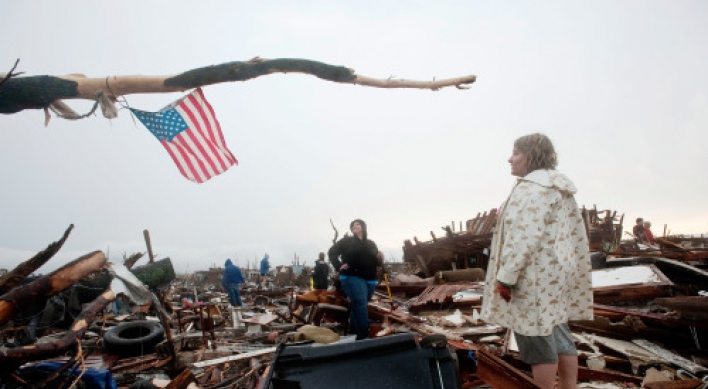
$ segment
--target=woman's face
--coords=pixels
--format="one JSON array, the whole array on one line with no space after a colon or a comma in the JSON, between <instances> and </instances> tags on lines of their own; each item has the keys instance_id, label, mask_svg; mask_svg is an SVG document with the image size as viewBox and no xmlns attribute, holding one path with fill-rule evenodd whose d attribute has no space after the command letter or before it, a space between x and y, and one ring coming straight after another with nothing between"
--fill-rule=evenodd
<instances>
[{"instance_id":1,"label":"woman's face","mask_svg":"<svg viewBox=\"0 0 708 389\"><path fill-rule=\"evenodd\" d=\"M360 238L363 236L363 229L360 223L358 222L354 222L351 228L352 233L356 236Z\"/></svg>"},{"instance_id":2,"label":"woman's face","mask_svg":"<svg viewBox=\"0 0 708 389\"><path fill-rule=\"evenodd\" d=\"M517 148L513 148L512 154L508 161L511 166L511 174L515 176L521 177L525 176L528 172L528 168L525 154L521 153Z\"/></svg>"}]
</instances>

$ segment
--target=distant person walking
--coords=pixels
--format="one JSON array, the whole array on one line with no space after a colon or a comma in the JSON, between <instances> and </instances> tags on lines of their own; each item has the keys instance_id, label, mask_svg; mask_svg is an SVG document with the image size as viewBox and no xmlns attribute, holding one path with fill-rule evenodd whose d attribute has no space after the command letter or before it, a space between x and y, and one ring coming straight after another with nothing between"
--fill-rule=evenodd
<instances>
[{"instance_id":1,"label":"distant person walking","mask_svg":"<svg viewBox=\"0 0 708 389\"><path fill-rule=\"evenodd\" d=\"M315 265L313 277L313 286L315 290L327 290L329 285L328 286L329 276L329 265L325 261L325 253L321 251Z\"/></svg>"},{"instance_id":2,"label":"distant person walking","mask_svg":"<svg viewBox=\"0 0 708 389\"><path fill-rule=\"evenodd\" d=\"M231 259L226 259L224 271L222 278L222 287L228 294L231 306L242 306L243 304L240 295L240 284L246 282L239 267L232 263Z\"/></svg>"},{"instance_id":3,"label":"distant person walking","mask_svg":"<svg viewBox=\"0 0 708 389\"><path fill-rule=\"evenodd\" d=\"M269 255L266 253L260 263L260 273L261 279L260 288L262 289L266 289L268 275L270 270Z\"/></svg>"},{"instance_id":4,"label":"distant person walking","mask_svg":"<svg viewBox=\"0 0 708 389\"><path fill-rule=\"evenodd\" d=\"M373 295L376 283L377 267L382 266L383 256L373 241L368 239L366 223L359 218L350 223L350 229L354 236L347 236L336 242L328 251L329 260L338 272L342 287L349 300L350 305L349 334L355 334L358 341L369 337L368 304Z\"/></svg>"}]
</instances>

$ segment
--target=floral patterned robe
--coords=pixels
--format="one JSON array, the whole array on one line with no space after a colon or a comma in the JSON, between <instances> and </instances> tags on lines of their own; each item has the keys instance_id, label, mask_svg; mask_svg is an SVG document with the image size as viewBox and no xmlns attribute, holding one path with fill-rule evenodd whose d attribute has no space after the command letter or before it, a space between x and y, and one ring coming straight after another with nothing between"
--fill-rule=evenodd
<instances>
[{"instance_id":1,"label":"floral patterned robe","mask_svg":"<svg viewBox=\"0 0 708 389\"><path fill-rule=\"evenodd\" d=\"M493 237L481 315L486 322L504 326L526 336L546 336L551 334L554 326L572 320L593 319L592 303L591 266L586 229L574 196L577 190L572 182L564 175L554 170L536 170L519 179L505 205L497 222ZM496 280L508 285L514 285L511 302L504 301L496 290Z\"/></svg>"}]
</instances>

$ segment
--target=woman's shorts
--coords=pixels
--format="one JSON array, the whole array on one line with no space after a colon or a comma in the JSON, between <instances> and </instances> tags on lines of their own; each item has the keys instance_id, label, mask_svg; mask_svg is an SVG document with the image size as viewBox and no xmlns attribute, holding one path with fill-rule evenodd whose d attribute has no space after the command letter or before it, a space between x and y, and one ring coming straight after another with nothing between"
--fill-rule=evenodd
<instances>
[{"instance_id":1,"label":"woman's shorts","mask_svg":"<svg viewBox=\"0 0 708 389\"><path fill-rule=\"evenodd\" d=\"M519 356L522 361L529 364L553 364L558 363L558 355L578 355L578 352L573 341L572 334L566 322L565 323L554 326L552 334L547 336L526 336L514 333L519 350Z\"/></svg>"}]
</instances>

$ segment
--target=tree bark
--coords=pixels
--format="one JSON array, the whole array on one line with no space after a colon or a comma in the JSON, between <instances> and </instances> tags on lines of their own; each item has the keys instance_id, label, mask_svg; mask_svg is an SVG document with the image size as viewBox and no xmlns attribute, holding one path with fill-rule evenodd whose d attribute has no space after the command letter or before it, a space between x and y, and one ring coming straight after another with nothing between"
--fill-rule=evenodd
<instances>
[{"instance_id":1,"label":"tree bark","mask_svg":"<svg viewBox=\"0 0 708 389\"><path fill-rule=\"evenodd\" d=\"M43 251L35 255L35 256L19 265L11 271L0 277L0 296L8 292L29 275L44 264L58 252L67 239L74 226L72 223L67 229L60 240L52 243Z\"/></svg>"},{"instance_id":2,"label":"tree bark","mask_svg":"<svg viewBox=\"0 0 708 389\"><path fill-rule=\"evenodd\" d=\"M78 315L72 325L61 339L54 341L34 345L18 347L2 351L0 349L0 369L6 372L11 372L24 362L29 361L44 359L60 355L72 348L77 344L77 339L80 339L93 321L96 315L100 312L111 302L115 299L115 294L111 289L107 289Z\"/></svg>"},{"instance_id":3,"label":"tree bark","mask_svg":"<svg viewBox=\"0 0 708 389\"><path fill-rule=\"evenodd\" d=\"M83 99L96 100L100 94L114 101L120 96L131 94L180 92L202 86L226 82L245 81L266 75L278 73L297 73L308 74L327 81L381 88L408 88L436 90L453 86L459 89L465 89L476 80L476 76L472 75L440 80L418 81L399 79L377 79L356 74L354 70L348 68L305 59L263 59L258 57L248 61L236 61L194 69L176 75L162 76L112 76L97 78L88 78L82 75L13 77L6 80L0 87L0 113L9 114L16 113L26 109L44 109L58 100L67 99Z\"/></svg>"},{"instance_id":4,"label":"tree bark","mask_svg":"<svg viewBox=\"0 0 708 389\"><path fill-rule=\"evenodd\" d=\"M101 269L106 263L105 255L100 251L95 251L79 258L65 265L59 269L47 275L43 276L28 284L17 287L0 297L0 326L10 320L20 307L32 306L41 302L48 297L52 296L73 285L85 276Z\"/></svg>"}]
</instances>

